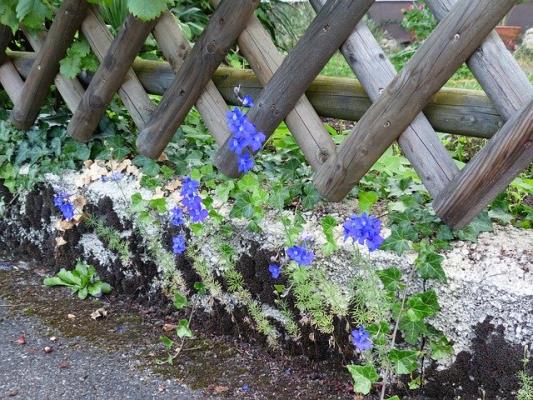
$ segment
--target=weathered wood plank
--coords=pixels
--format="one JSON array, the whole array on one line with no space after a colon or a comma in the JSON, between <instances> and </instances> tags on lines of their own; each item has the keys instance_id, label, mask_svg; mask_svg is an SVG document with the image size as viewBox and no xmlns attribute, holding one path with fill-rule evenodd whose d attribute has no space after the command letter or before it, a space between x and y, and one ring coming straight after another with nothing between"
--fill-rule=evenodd
<instances>
[{"instance_id":1,"label":"weathered wood plank","mask_svg":"<svg viewBox=\"0 0 533 400\"><path fill-rule=\"evenodd\" d=\"M318 191L329 200L338 201L344 198L354 186L367 172L383 153L406 128L429 101L432 95L439 90L459 67L472 53L514 4L514 0L503 0L496 2L489 0L460 0L451 12L442 21L403 69L359 122L337 152L337 157L328 160L313 178Z\"/></svg>"},{"instance_id":2,"label":"weathered wood plank","mask_svg":"<svg viewBox=\"0 0 533 400\"><path fill-rule=\"evenodd\" d=\"M248 20L258 5L259 0L234 0L232 1L225 1L218 7L205 30L178 72L171 86L166 92L146 127L140 133L137 140L137 146L141 154L154 158L159 157L174 135L176 130L194 104L198 99L218 66L223 60L228 50L245 27Z\"/></svg>"},{"instance_id":3,"label":"weathered wood plank","mask_svg":"<svg viewBox=\"0 0 533 400\"><path fill-rule=\"evenodd\" d=\"M191 47L181 31L175 18L171 13L167 11L162 14L154 29L153 33L160 48L166 58L176 73L178 72L188 54L191 50ZM196 107L201 115L206 126L214 137L216 142L220 146L230 137L230 133L226 126L226 115L228 108L223 98L214 84L210 79L196 103Z\"/></svg>"},{"instance_id":4,"label":"weathered wood plank","mask_svg":"<svg viewBox=\"0 0 533 400\"><path fill-rule=\"evenodd\" d=\"M459 173L459 169L439 139L426 117L421 112L398 139L400 147L419 175L430 194L434 197L445 188L454 177ZM384 89L396 76L395 68L385 55L379 44L364 21L360 21L353 32L342 46L341 51L372 101L376 101ZM326 2L326 0L311 0L312 7L318 12Z\"/></svg>"},{"instance_id":5,"label":"weathered wood plank","mask_svg":"<svg viewBox=\"0 0 533 400\"><path fill-rule=\"evenodd\" d=\"M6 55L5 50L7 49L8 45L12 38L12 33L11 29L7 26L3 25L0 24L0 65L2 65L6 60Z\"/></svg>"},{"instance_id":6,"label":"weathered wood plank","mask_svg":"<svg viewBox=\"0 0 533 400\"><path fill-rule=\"evenodd\" d=\"M124 105L126 107L136 126L140 129L147 123L155 107L135 73L130 67L122 80L118 94ZM85 19L82 24L81 28L82 32L88 41L94 53L102 63L114 39L95 6L90 6Z\"/></svg>"},{"instance_id":7,"label":"weathered wood plank","mask_svg":"<svg viewBox=\"0 0 533 400\"><path fill-rule=\"evenodd\" d=\"M478 81L506 120L512 116L533 98L533 88L526 75L513 56L507 49L499 36L496 32L491 32L486 39L467 61L469 67ZM457 0L428 0L427 4L437 19L442 20L454 6Z\"/></svg>"},{"instance_id":8,"label":"weathered wood plank","mask_svg":"<svg viewBox=\"0 0 533 400\"><path fill-rule=\"evenodd\" d=\"M84 93L83 87L77 79L69 79L61 74L57 74L54 80L57 90L58 90L70 111L74 113ZM46 32L42 31L38 33L33 34L23 29L23 33L30 43L33 49L37 52L41 50L46 40Z\"/></svg>"},{"instance_id":9,"label":"weathered wood plank","mask_svg":"<svg viewBox=\"0 0 533 400\"><path fill-rule=\"evenodd\" d=\"M64 57L69 46L84 17L87 7L86 0L64 0L55 17L43 47L38 53L36 60L24 84L23 90L10 116L11 121L18 129L27 130L32 126L39 113L39 111L60 68L59 62Z\"/></svg>"},{"instance_id":10,"label":"weathered wood plank","mask_svg":"<svg viewBox=\"0 0 533 400\"><path fill-rule=\"evenodd\" d=\"M305 156L309 164L316 170L327 158L336 151L336 146L320 118L305 95L298 100L293 110L289 112L285 120L288 127ZM275 46L269 33L265 30L257 17L252 15L247 26L238 39L239 49L251 66L256 75L263 86L267 85L270 80L283 61L284 57ZM217 6L220 0L211 0L211 4Z\"/></svg>"},{"instance_id":11,"label":"weathered wood plank","mask_svg":"<svg viewBox=\"0 0 533 400\"><path fill-rule=\"evenodd\" d=\"M462 228L472 221L474 217L498 195L522 170L526 169L533 160L533 98L523 109L516 113L476 156L471 160L445 191L434 200L433 207L442 220L454 228Z\"/></svg>"},{"instance_id":12,"label":"weathered wood plank","mask_svg":"<svg viewBox=\"0 0 533 400\"><path fill-rule=\"evenodd\" d=\"M363 16L374 0L329 0L314 20L296 46L289 54L266 86L248 114L249 119L256 125L258 130L264 133L268 138L293 109L308 87L335 52L349 35L357 23ZM239 175L237 168L237 156L229 147L229 140L215 154L214 163L223 174L234 177Z\"/></svg>"},{"instance_id":13,"label":"weathered wood plank","mask_svg":"<svg viewBox=\"0 0 533 400\"><path fill-rule=\"evenodd\" d=\"M130 14L124 22L119 32L109 48L100 66L94 76L68 126L68 131L71 136L80 141L86 141L90 139L101 118L112 99L113 95L119 90L136 56L141 49L147 37L155 25L156 20L146 22L139 19Z\"/></svg>"},{"instance_id":14,"label":"weathered wood plank","mask_svg":"<svg viewBox=\"0 0 533 400\"><path fill-rule=\"evenodd\" d=\"M482 91L448 88L444 88L434 95L424 110L431 123L437 131L480 138L491 138L503 125L503 121L492 103ZM342 119L357 122L371 106L371 101L358 81L348 78L318 76L305 93L321 117ZM213 80L226 102L235 105L239 104L234 94L234 87L240 84L243 91L257 99L263 87L252 71L221 67L213 75ZM135 72L148 92L157 95L162 95L170 87L175 75L168 63L136 59L133 65ZM35 57L35 53L17 52L9 52L8 56L23 77L27 76ZM83 77L85 83L89 85L91 74Z\"/></svg>"}]
</instances>

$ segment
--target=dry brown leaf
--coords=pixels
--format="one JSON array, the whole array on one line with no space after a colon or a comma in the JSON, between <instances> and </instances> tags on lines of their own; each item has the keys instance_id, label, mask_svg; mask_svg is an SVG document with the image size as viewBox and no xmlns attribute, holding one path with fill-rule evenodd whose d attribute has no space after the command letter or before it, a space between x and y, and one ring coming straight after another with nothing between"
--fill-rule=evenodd
<instances>
[{"instance_id":1,"label":"dry brown leaf","mask_svg":"<svg viewBox=\"0 0 533 400\"><path fill-rule=\"evenodd\" d=\"M102 307L96 310L92 313L91 314L91 318L94 320L105 317L109 314L108 313L106 309Z\"/></svg>"},{"instance_id":2,"label":"dry brown leaf","mask_svg":"<svg viewBox=\"0 0 533 400\"><path fill-rule=\"evenodd\" d=\"M170 191L174 191L182 186L182 183L180 179L176 179L171 181L165 186L165 190Z\"/></svg>"},{"instance_id":3,"label":"dry brown leaf","mask_svg":"<svg viewBox=\"0 0 533 400\"><path fill-rule=\"evenodd\" d=\"M177 329L177 325L168 323L166 323L163 325L163 329L166 333L167 332L173 331Z\"/></svg>"},{"instance_id":4,"label":"dry brown leaf","mask_svg":"<svg viewBox=\"0 0 533 400\"><path fill-rule=\"evenodd\" d=\"M84 196L80 195L76 195L73 199L72 202L75 208L80 211L84 209L82 208L87 204L87 200Z\"/></svg>"},{"instance_id":5,"label":"dry brown leaf","mask_svg":"<svg viewBox=\"0 0 533 400\"><path fill-rule=\"evenodd\" d=\"M74 223L70 221L65 220L61 220L56 223L56 229L63 232L68 230L74 227Z\"/></svg>"},{"instance_id":6,"label":"dry brown leaf","mask_svg":"<svg viewBox=\"0 0 533 400\"><path fill-rule=\"evenodd\" d=\"M168 161L168 157L164 152L159 156L158 161Z\"/></svg>"},{"instance_id":7,"label":"dry brown leaf","mask_svg":"<svg viewBox=\"0 0 533 400\"><path fill-rule=\"evenodd\" d=\"M56 248L64 245L68 243L67 242L63 237L62 235L61 237L57 237L55 240L56 244Z\"/></svg>"}]
</instances>

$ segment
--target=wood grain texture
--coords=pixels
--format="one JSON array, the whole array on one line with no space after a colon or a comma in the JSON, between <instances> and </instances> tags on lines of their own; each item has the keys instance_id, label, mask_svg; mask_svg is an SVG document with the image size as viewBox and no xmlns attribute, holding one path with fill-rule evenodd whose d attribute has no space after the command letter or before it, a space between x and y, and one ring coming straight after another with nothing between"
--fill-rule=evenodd
<instances>
[{"instance_id":1,"label":"wood grain texture","mask_svg":"<svg viewBox=\"0 0 533 400\"><path fill-rule=\"evenodd\" d=\"M458 174L459 170L455 163L437 136L430 123L421 112L397 140L403 152L419 175L430 194L434 197L445 188L454 177ZM396 76L395 68L385 55L379 44L364 21L360 21L355 29L342 46L341 52L373 102L377 100L384 89ZM327 0L310 0L314 10L319 11Z\"/></svg>"},{"instance_id":2,"label":"wood grain texture","mask_svg":"<svg viewBox=\"0 0 533 400\"><path fill-rule=\"evenodd\" d=\"M492 103L482 91L444 88L433 96L424 111L436 131L473 137L490 138L503 126L503 121ZM371 106L371 101L358 81L350 78L319 76L310 85L306 93L313 106L322 117L343 119L357 122ZM224 67L220 67L211 78L227 103L235 105L239 104L232 89L240 84L243 91L255 98L259 95L263 87L251 70L243 70ZM162 95L170 86L176 76L168 63L138 59L133 63L133 69L147 91L151 94ZM23 77L27 75L35 58L35 54L26 52L9 52L8 56ZM90 84L91 73L83 77L85 84Z\"/></svg>"},{"instance_id":3,"label":"wood grain texture","mask_svg":"<svg viewBox=\"0 0 533 400\"><path fill-rule=\"evenodd\" d=\"M526 75L496 32L492 32L467 61L467 64L482 87L494 103L506 121L533 98L533 88ZM457 0L428 0L427 4L437 19L442 20L454 6Z\"/></svg>"},{"instance_id":4,"label":"wood grain texture","mask_svg":"<svg viewBox=\"0 0 533 400\"><path fill-rule=\"evenodd\" d=\"M57 74L54 80L57 89L71 112L75 112L80 101L84 93L84 89L78 79L69 79L61 74ZM42 31L38 33L31 33L23 29L23 32L33 49L37 52L43 47L46 40L46 32Z\"/></svg>"},{"instance_id":5,"label":"wood grain texture","mask_svg":"<svg viewBox=\"0 0 533 400\"><path fill-rule=\"evenodd\" d=\"M137 146L140 153L149 157L156 158L160 156L191 108L198 99L218 66L223 60L228 51L244 28L248 20L259 4L259 0L235 0L231 1L224 1L216 10L204 32L179 70L171 86L166 92L148 124L140 133L137 140Z\"/></svg>"},{"instance_id":6,"label":"wood grain texture","mask_svg":"<svg viewBox=\"0 0 533 400\"><path fill-rule=\"evenodd\" d=\"M120 88L136 56L141 49L147 37L155 25L156 20L145 22L129 14L117 35L113 41L94 76L68 126L68 132L74 138L81 141L86 141L90 139L113 96ZM136 99L132 99L133 104Z\"/></svg>"},{"instance_id":7,"label":"wood grain texture","mask_svg":"<svg viewBox=\"0 0 533 400\"><path fill-rule=\"evenodd\" d=\"M340 147L335 158L327 161L315 176L314 181L319 192L328 200L337 201L342 200L400 134L404 131L429 101L432 95L439 90L459 67L472 53L514 4L513 0L503 0L496 2L489 0L460 0L451 12L441 22L399 74L385 89L383 93L359 122L350 135Z\"/></svg>"},{"instance_id":8,"label":"wood grain texture","mask_svg":"<svg viewBox=\"0 0 533 400\"><path fill-rule=\"evenodd\" d=\"M160 49L176 73L178 72L188 54L192 49L179 27L175 17L168 11L162 14L154 29L153 33ZM220 146L229 138L230 134L226 124L226 115L228 108L223 98L212 81L210 80L207 84L204 90L196 102L196 107L201 115L205 124L209 131L214 137L216 142Z\"/></svg>"},{"instance_id":9,"label":"wood grain texture","mask_svg":"<svg viewBox=\"0 0 533 400\"><path fill-rule=\"evenodd\" d=\"M462 228L472 221L474 217L498 195L522 170L526 169L533 160L533 98L523 109L517 112L489 142L466 166L461 173L439 197L434 200L433 206L437 214L449 225L455 228Z\"/></svg>"},{"instance_id":10,"label":"wood grain texture","mask_svg":"<svg viewBox=\"0 0 533 400\"><path fill-rule=\"evenodd\" d=\"M118 90L118 94L124 105L128 111L138 129L142 129L148 121L155 107L135 73L130 67L124 77ZM90 6L85 19L82 24L81 29L94 53L102 63L114 39L95 6Z\"/></svg>"},{"instance_id":11,"label":"wood grain texture","mask_svg":"<svg viewBox=\"0 0 533 400\"><path fill-rule=\"evenodd\" d=\"M294 109L287 114L285 121L309 164L315 169L319 168L330 155L334 154L336 147L329 133L325 128L321 119L305 95L297 101ZM256 16L251 16L247 26L238 38L239 49L249 63L262 85L266 86L283 61L284 57L276 47L270 35L264 28ZM221 0L211 0L212 4L216 6ZM245 90L243 93L249 94Z\"/></svg>"},{"instance_id":12,"label":"wood grain texture","mask_svg":"<svg viewBox=\"0 0 533 400\"><path fill-rule=\"evenodd\" d=\"M7 49L8 45L12 38L12 32L10 28L4 25L0 25L0 65L2 65L6 60L6 55L5 50Z\"/></svg>"},{"instance_id":13,"label":"wood grain texture","mask_svg":"<svg viewBox=\"0 0 533 400\"><path fill-rule=\"evenodd\" d=\"M349 35L357 23L363 16L374 0L329 0L307 30L296 46L288 55L265 87L261 94L248 114L249 119L256 125L258 130L264 133L268 138L293 109L308 87L335 52ZM234 177L239 175L237 168L237 155L230 150L228 140L219 150L215 156L214 163L223 174Z\"/></svg>"},{"instance_id":14,"label":"wood grain texture","mask_svg":"<svg viewBox=\"0 0 533 400\"><path fill-rule=\"evenodd\" d=\"M59 71L60 66L59 61L63 59L69 46L73 40L87 9L87 4L85 0L64 0L55 17L42 49L38 53L35 62L24 84L23 90L11 114L10 118L15 127L22 130L27 130L32 126L39 113L41 107L45 101L51 85Z\"/></svg>"}]
</instances>

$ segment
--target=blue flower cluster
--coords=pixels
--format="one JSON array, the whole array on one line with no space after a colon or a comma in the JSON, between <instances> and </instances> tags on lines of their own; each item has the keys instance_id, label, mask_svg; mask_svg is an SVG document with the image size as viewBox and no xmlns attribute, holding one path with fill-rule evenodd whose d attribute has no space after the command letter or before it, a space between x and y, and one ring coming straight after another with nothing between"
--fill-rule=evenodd
<instances>
[{"instance_id":1,"label":"blue flower cluster","mask_svg":"<svg viewBox=\"0 0 533 400\"><path fill-rule=\"evenodd\" d=\"M208 212L204 207L199 192L200 182L194 180L187 176L183 181L180 193L182 197L181 203L186 210L192 222L203 222L208 216ZM182 227L185 223L185 218L183 210L178 204L170 210L170 223L176 227ZM186 249L186 240L184 234L177 234L172 239L172 247L174 255L180 255L184 253Z\"/></svg>"},{"instance_id":2,"label":"blue flower cluster","mask_svg":"<svg viewBox=\"0 0 533 400\"><path fill-rule=\"evenodd\" d=\"M369 333L366 331L365 327L361 325L356 329L352 331L350 336L351 340L355 347L361 351L367 351L372 349L373 343Z\"/></svg>"},{"instance_id":3,"label":"blue flower cluster","mask_svg":"<svg viewBox=\"0 0 533 400\"><path fill-rule=\"evenodd\" d=\"M273 279L277 279L280 277L281 271L281 266L273 263L274 264L270 264L268 268L271 275Z\"/></svg>"},{"instance_id":4,"label":"blue flower cluster","mask_svg":"<svg viewBox=\"0 0 533 400\"><path fill-rule=\"evenodd\" d=\"M312 250L307 249L305 245L303 246L293 246L287 249L286 253L290 259L294 261L301 266L308 266L312 263L314 258L314 254Z\"/></svg>"},{"instance_id":5,"label":"blue flower cluster","mask_svg":"<svg viewBox=\"0 0 533 400\"><path fill-rule=\"evenodd\" d=\"M227 121L228 127L233 136L230 139L229 146L230 150L238 155L238 172L245 173L251 170L254 165L254 161L252 154L260 150L266 139L265 135L258 131L256 127L240 109L236 107L227 113ZM242 98L238 97L244 107L249 107L253 106L253 100L249 95Z\"/></svg>"},{"instance_id":6,"label":"blue flower cluster","mask_svg":"<svg viewBox=\"0 0 533 400\"><path fill-rule=\"evenodd\" d=\"M357 241L360 245L365 243L370 251L374 251L380 247L384 240L380 235L381 227L381 221L373 216L368 216L365 212L361 216L353 215L343 224L344 232L344 239L347 240L351 238L354 242Z\"/></svg>"},{"instance_id":7,"label":"blue flower cluster","mask_svg":"<svg viewBox=\"0 0 533 400\"><path fill-rule=\"evenodd\" d=\"M108 182L112 181L113 182L117 182L121 180L124 176L121 172L117 171L113 171L111 174L106 176L102 176L101 180L104 182Z\"/></svg>"},{"instance_id":8,"label":"blue flower cluster","mask_svg":"<svg viewBox=\"0 0 533 400\"><path fill-rule=\"evenodd\" d=\"M70 201L70 196L64 192L56 193L53 198L53 202L56 208L60 210L64 218L68 221L72 220L74 216L74 205Z\"/></svg>"}]
</instances>

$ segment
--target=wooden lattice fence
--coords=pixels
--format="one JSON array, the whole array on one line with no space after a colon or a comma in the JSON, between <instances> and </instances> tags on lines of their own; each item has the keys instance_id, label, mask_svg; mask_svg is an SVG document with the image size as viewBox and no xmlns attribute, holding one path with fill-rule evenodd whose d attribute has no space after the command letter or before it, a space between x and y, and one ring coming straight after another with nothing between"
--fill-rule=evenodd
<instances>
[{"instance_id":1,"label":"wooden lattice fence","mask_svg":"<svg viewBox=\"0 0 533 400\"><path fill-rule=\"evenodd\" d=\"M18 129L28 129L34 122L53 82L73 114L68 127L71 136L82 141L89 140L115 93L119 95L139 130L137 146L140 153L153 158L160 156L189 111L195 104L219 147L214 162L221 172L232 177L238 177L236 156L229 148L230 133L225 122L227 103L213 79L227 52L235 42L251 66L262 88L247 116L268 138L284 119L307 160L315 172L314 184L326 199L337 201L343 199L392 143L396 140L433 197L436 213L452 227L461 227L467 224L533 160L533 87L501 40L492 30L516 2L509 0L427 0L429 7L440 23L398 75L362 19L374 0L310 0L318 15L293 50L284 58L254 14L259 0L211 0L216 9L199 41L191 49L173 15L168 10L155 20L146 22L129 15L116 36L112 36L96 8L82 0L64 0L48 32L37 35L24 33L36 53L25 65L22 55L4 53L11 39L11 30L0 25L0 82L14 103L11 120ZM438 138L423 110L465 60L505 123L466 167L461 172ZM341 146L334 144L306 92L327 62L339 48L373 103ZM138 74L140 62L135 59L150 32L175 73L157 107L148 96L149 78ZM82 31L101 64L85 89L79 79L68 79L58 74L59 64L78 30Z\"/></svg>"}]
</instances>

